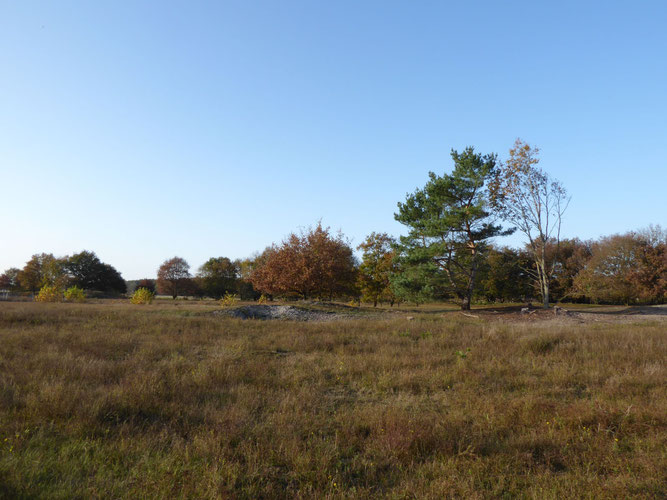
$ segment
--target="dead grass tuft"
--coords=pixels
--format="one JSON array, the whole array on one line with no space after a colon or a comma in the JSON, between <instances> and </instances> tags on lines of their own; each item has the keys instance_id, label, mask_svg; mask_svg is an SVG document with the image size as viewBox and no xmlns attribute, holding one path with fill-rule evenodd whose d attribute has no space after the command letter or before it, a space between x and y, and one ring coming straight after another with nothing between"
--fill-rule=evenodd
<instances>
[{"instance_id":1,"label":"dead grass tuft","mask_svg":"<svg viewBox=\"0 0 667 500\"><path fill-rule=\"evenodd\" d=\"M246 321L209 314L216 307L202 303L158 304L138 308L117 301L80 304L2 303L0 314L0 497L376 498L513 497L554 498L659 498L667 495L664 471L667 467L667 400L665 393L666 326L663 320L592 323L537 321L510 322L411 311L413 321L398 314L329 322Z\"/></svg>"}]
</instances>

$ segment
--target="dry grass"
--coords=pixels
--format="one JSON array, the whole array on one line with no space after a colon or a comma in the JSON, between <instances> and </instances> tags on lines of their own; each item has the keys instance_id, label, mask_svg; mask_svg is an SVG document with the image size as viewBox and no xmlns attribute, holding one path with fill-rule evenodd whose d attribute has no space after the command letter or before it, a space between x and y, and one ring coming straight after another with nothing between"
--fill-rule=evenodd
<instances>
[{"instance_id":1,"label":"dry grass","mask_svg":"<svg viewBox=\"0 0 667 500\"><path fill-rule=\"evenodd\" d=\"M242 321L211 316L212 303L157 304L141 307L118 302L77 305L18 303L0 303L0 497L87 498L91 497L162 498L444 498L664 498L667 493L667 398L665 394L666 322L657 320L598 324L504 323L452 315L418 314L413 322L400 317L320 323Z\"/></svg>"}]
</instances>

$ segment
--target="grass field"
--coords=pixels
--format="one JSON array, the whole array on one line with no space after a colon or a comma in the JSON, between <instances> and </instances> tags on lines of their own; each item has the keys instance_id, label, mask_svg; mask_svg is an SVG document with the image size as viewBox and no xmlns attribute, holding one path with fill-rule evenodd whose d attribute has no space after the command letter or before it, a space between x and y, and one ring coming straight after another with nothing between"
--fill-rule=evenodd
<instances>
[{"instance_id":1,"label":"grass field","mask_svg":"<svg viewBox=\"0 0 667 500\"><path fill-rule=\"evenodd\" d=\"M397 312L374 318L327 322L242 321L212 315L215 303L162 302L148 306L132 306L120 300L78 305L0 302L0 497L13 498L447 498L664 498L667 494L667 393L666 389L667 325L663 318L590 322L543 320L531 321L468 317L431 308L409 312L413 320Z\"/></svg>"}]
</instances>

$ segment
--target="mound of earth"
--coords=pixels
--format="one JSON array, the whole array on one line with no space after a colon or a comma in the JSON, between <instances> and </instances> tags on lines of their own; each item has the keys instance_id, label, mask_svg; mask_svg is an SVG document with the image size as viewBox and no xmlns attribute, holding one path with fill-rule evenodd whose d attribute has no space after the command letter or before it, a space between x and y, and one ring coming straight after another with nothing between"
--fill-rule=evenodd
<instances>
[{"instance_id":1,"label":"mound of earth","mask_svg":"<svg viewBox=\"0 0 667 500\"><path fill-rule=\"evenodd\" d=\"M328 321L347 318L347 315L331 312L314 310L288 305L247 305L214 312L214 314L232 317L241 319L280 320L307 321Z\"/></svg>"}]
</instances>

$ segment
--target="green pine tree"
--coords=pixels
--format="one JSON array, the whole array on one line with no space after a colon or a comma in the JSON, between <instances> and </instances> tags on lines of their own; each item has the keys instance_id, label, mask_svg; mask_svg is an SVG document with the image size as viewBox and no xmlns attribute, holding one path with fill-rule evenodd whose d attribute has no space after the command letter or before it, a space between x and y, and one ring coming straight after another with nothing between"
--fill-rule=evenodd
<instances>
[{"instance_id":1,"label":"green pine tree","mask_svg":"<svg viewBox=\"0 0 667 500\"><path fill-rule=\"evenodd\" d=\"M398 203L399 212L395 214L395 219L409 228L408 235L400 238L397 257L400 267L408 272L411 277L419 277L420 294L428 293L433 298L455 297L463 310L469 310L478 269L488 247L489 240L496 236L510 234L513 230L504 230L494 223L494 217L488 208L486 184L494 172L497 159L496 154L482 155L474 152L474 147L468 147L462 153L452 150L451 155L455 165L452 173L439 176L432 172L428 173L430 178L425 187L408 195L405 203ZM412 293L416 292L412 282Z\"/></svg>"}]
</instances>

